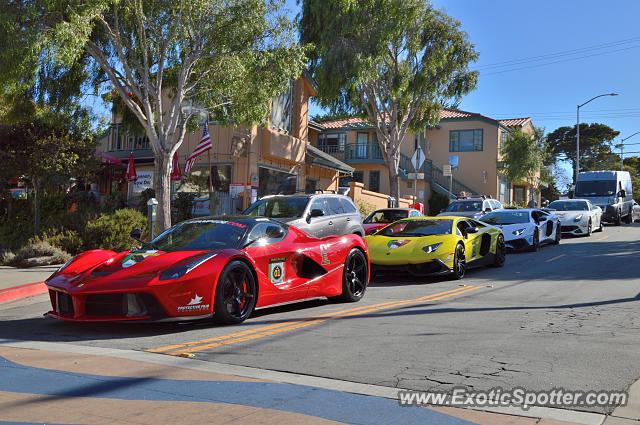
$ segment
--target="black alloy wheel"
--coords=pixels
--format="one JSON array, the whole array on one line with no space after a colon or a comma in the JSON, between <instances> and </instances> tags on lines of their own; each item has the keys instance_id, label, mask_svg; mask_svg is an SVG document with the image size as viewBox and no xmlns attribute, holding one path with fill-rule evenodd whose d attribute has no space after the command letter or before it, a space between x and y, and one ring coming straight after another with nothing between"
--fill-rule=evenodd
<instances>
[{"instance_id":1,"label":"black alloy wheel","mask_svg":"<svg viewBox=\"0 0 640 425\"><path fill-rule=\"evenodd\" d=\"M466 269L465 250L464 245L458 244L456 247L454 254L454 260L452 278L455 280L459 280L465 277Z\"/></svg>"},{"instance_id":2,"label":"black alloy wheel","mask_svg":"<svg viewBox=\"0 0 640 425\"><path fill-rule=\"evenodd\" d=\"M501 267L505 264L507 251L506 246L504 239L504 237L501 233L497 238L496 245L496 252L492 266L497 267Z\"/></svg>"},{"instance_id":3,"label":"black alloy wheel","mask_svg":"<svg viewBox=\"0 0 640 425\"><path fill-rule=\"evenodd\" d=\"M241 323L251 315L256 304L257 287L255 279L251 269L247 264L242 261L231 261L224 269L220 276L216 289L214 308L214 318L216 322L224 324L237 324Z\"/></svg>"},{"instance_id":4,"label":"black alloy wheel","mask_svg":"<svg viewBox=\"0 0 640 425\"><path fill-rule=\"evenodd\" d=\"M335 297L345 302L357 302L363 297L367 287L369 274L367 258L363 252L357 248L353 248L348 254L344 264L343 277L343 290L341 296Z\"/></svg>"}]
</instances>

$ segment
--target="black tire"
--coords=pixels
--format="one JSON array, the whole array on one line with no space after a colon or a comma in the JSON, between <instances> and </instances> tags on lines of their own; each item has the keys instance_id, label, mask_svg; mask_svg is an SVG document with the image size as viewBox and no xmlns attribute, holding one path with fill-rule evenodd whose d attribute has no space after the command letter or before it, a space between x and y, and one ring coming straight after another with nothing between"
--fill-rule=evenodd
<instances>
[{"instance_id":1,"label":"black tire","mask_svg":"<svg viewBox=\"0 0 640 425\"><path fill-rule=\"evenodd\" d=\"M504 236L501 234L499 234L496 243L496 252L492 266L495 267L500 267L504 266L506 259L506 252L507 254L506 244L504 240Z\"/></svg>"},{"instance_id":2,"label":"black tire","mask_svg":"<svg viewBox=\"0 0 640 425\"><path fill-rule=\"evenodd\" d=\"M592 222L593 221L589 220L587 229L587 233L583 236L588 237L590 237L593 231L592 226Z\"/></svg>"},{"instance_id":3,"label":"black tire","mask_svg":"<svg viewBox=\"0 0 640 425\"><path fill-rule=\"evenodd\" d=\"M625 216L624 220L623 220L625 224L632 224L633 222L632 217L632 213L630 210L627 215L628 216Z\"/></svg>"},{"instance_id":4,"label":"black tire","mask_svg":"<svg viewBox=\"0 0 640 425\"><path fill-rule=\"evenodd\" d=\"M562 237L561 223L559 222L557 222L556 229L556 236L554 241L553 244L560 244Z\"/></svg>"},{"instance_id":5,"label":"black tire","mask_svg":"<svg viewBox=\"0 0 640 425\"><path fill-rule=\"evenodd\" d=\"M614 223L616 226L620 226L621 224L621 214L620 210L617 210L615 220L614 218Z\"/></svg>"},{"instance_id":6,"label":"black tire","mask_svg":"<svg viewBox=\"0 0 640 425\"><path fill-rule=\"evenodd\" d=\"M257 299L257 286L255 278L251 268L245 262L236 260L227 264L220 275L216 288L214 302L214 321L221 324L237 324L241 323L251 315L255 307Z\"/></svg>"},{"instance_id":7,"label":"black tire","mask_svg":"<svg viewBox=\"0 0 640 425\"><path fill-rule=\"evenodd\" d=\"M356 302L363 298L368 285L368 262L363 252L354 247L347 256L344 263L342 292L341 296L337 297L341 302Z\"/></svg>"},{"instance_id":8,"label":"black tire","mask_svg":"<svg viewBox=\"0 0 640 425\"><path fill-rule=\"evenodd\" d=\"M534 232L533 240L533 244L532 245L529 249L530 252L537 252L539 248L540 243L539 238L539 233L537 229Z\"/></svg>"},{"instance_id":9,"label":"black tire","mask_svg":"<svg viewBox=\"0 0 640 425\"><path fill-rule=\"evenodd\" d=\"M604 228L603 221L602 223L602 218L600 218L599 226L598 229L594 230L597 232L602 232Z\"/></svg>"},{"instance_id":10,"label":"black tire","mask_svg":"<svg viewBox=\"0 0 640 425\"><path fill-rule=\"evenodd\" d=\"M451 277L454 280L459 280L465 277L466 269L466 263L465 250L464 245L458 244L454 253L454 260L453 269Z\"/></svg>"}]
</instances>

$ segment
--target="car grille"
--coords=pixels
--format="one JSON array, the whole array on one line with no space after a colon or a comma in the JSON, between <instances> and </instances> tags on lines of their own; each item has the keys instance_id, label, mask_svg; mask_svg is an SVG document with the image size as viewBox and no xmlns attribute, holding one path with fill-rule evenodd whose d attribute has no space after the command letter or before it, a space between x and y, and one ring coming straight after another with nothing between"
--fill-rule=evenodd
<instances>
[{"instance_id":1,"label":"car grille","mask_svg":"<svg viewBox=\"0 0 640 425\"><path fill-rule=\"evenodd\" d=\"M579 227L574 225L569 225L571 226L561 226L561 231L564 232L572 232L579 229Z\"/></svg>"},{"instance_id":2,"label":"car grille","mask_svg":"<svg viewBox=\"0 0 640 425\"><path fill-rule=\"evenodd\" d=\"M149 294L98 294L86 296L85 312L86 316L99 317L124 316L130 317L143 316L149 316L156 318L165 316L164 311L155 298Z\"/></svg>"},{"instance_id":3,"label":"car grille","mask_svg":"<svg viewBox=\"0 0 640 425\"><path fill-rule=\"evenodd\" d=\"M525 248L526 247L530 246L528 242L524 239L514 239L516 240L508 241L506 243L507 247L512 249L516 249L516 250Z\"/></svg>"}]
</instances>

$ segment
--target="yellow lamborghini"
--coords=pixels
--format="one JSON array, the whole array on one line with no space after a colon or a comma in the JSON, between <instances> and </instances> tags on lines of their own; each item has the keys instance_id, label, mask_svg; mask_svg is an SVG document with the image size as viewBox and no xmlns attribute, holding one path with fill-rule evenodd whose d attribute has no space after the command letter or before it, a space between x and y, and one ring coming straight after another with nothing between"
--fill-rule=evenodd
<instances>
[{"instance_id":1,"label":"yellow lamborghini","mask_svg":"<svg viewBox=\"0 0 640 425\"><path fill-rule=\"evenodd\" d=\"M402 219L387 226L373 234L365 237L369 251L372 273L389 272L407 272L417 276L432 274L450 275L455 279L463 278L468 268L482 265L500 267L504 264L506 257L506 247L503 234L500 229L467 217L440 216L436 217L418 217Z\"/></svg>"}]
</instances>

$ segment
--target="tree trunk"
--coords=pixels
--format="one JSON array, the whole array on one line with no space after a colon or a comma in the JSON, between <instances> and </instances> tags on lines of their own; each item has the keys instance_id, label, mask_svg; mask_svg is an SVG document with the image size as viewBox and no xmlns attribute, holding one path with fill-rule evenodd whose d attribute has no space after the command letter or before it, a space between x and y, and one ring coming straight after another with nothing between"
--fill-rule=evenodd
<instances>
[{"instance_id":1,"label":"tree trunk","mask_svg":"<svg viewBox=\"0 0 640 425\"><path fill-rule=\"evenodd\" d=\"M161 155L155 155L155 171L154 182L156 198L158 202L158 207L156 223L157 232L160 233L171 226L171 214L170 195L171 189L170 168L172 159L170 154L166 152L162 152Z\"/></svg>"},{"instance_id":2,"label":"tree trunk","mask_svg":"<svg viewBox=\"0 0 640 425\"><path fill-rule=\"evenodd\" d=\"M400 184L400 180L398 172L399 158L399 153L397 152L390 158L391 160L388 165L389 171L390 194L396 201L399 207L400 190L399 188Z\"/></svg>"},{"instance_id":3,"label":"tree trunk","mask_svg":"<svg viewBox=\"0 0 640 425\"><path fill-rule=\"evenodd\" d=\"M40 230L41 223L40 202L40 196L38 187L37 180L34 180L33 188L34 192L34 234L38 234Z\"/></svg>"}]
</instances>

